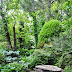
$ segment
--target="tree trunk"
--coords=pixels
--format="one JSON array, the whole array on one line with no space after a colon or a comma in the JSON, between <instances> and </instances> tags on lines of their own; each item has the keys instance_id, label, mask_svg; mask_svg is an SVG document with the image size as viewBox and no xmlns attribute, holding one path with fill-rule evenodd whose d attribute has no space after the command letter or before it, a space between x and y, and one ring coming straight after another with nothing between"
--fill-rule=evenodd
<instances>
[{"instance_id":1,"label":"tree trunk","mask_svg":"<svg viewBox=\"0 0 72 72\"><path fill-rule=\"evenodd\" d=\"M14 37L14 48L16 51L16 36L15 27L15 23L13 27ZM15 22L16 24L16 21Z\"/></svg>"},{"instance_id":2,"label":"tree trunk","mask_svg":"<svg viewBox=\"0 0 72 72\"><path fill-rule=\"evenodd\" d=\"M2 0L1 1L1 7L0 5L1 12L2 20L4 24L4 28L5 32L9 45L9 46L12 51L12 44L11 46L10 36L8 30L7 21L4 16L4 13L2 13Z\"/></svg>"},{"instance_id":3,"label":"tree trunk","mask_svg":"<svg viewBox=\"0 0 72 72\"><path fill-rule=\"evenodd\" d=\"M34 28L34 33L36 45L36 49L37 48L38 38L37 27L37 21L36 16L33 15L33 28L34 26L33 30Z\"/></svg>"},{"instance_id":4,"label":"tree trunk","mask_svg":"<svg viewBox=\"0 0 72 72\"><path fill-rule=\"evenodd\" d=\"M61 1L61 21L62 23L63 16L62 13L63 15L62 8L62 0Z\"/></svg>"},{"instance_id":5,"label":"tree trunk","mask_svg":"<svg viewBox=\"0 0 72 72\"><path fill-rule=\"evenodd\" d=\"M48 0L47 3L48 7L47 8L48 11L46 15L47 17L47 23L49 21L51 13L50 11L51 5L51 0Z\"/></svg>"},{"instance_id":6,"label":"tree trunk","mask_svg":"<svg viewBox=\"0 0 72 72\"><path fill-rule=\"evenodd\" d=\"M12 49L12 45L11 44L10 37L7 26L7 22L4 27L4 28L6 35L9 45L11 51Z\"/></svg>"}]
</instances>

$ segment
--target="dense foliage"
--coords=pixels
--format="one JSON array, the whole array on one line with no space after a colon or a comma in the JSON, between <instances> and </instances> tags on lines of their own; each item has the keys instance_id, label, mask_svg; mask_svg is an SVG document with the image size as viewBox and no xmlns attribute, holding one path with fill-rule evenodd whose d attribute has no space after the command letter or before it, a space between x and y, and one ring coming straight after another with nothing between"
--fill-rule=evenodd
<instances>
[{"instance_id":1,"label":"dense foliage","mask_svg":"<svg viewBox=\"0 0 72 72\"><path fill-rule=\"evenodd\" d=\"M57 33L60 33L61 29L60 22L56 20L52 20L50 21L45 23L40 32L39 37L39 42L42 41L46 43L48 43L48 39L47 41L48 38L59 34Z\"/></svg>"},{"instance_id":2,"label":"dense foliage","mask_svg":"<svg viewBox=\"0 0 72 72\"><path fill-rule=\"evenodd\" d=\"M34 66L41 65L53 65L57 66L61 68L66 72L72 72L72 10L71 12L72 6L72 1L70 0L0 0L0 72L26 72L31 71L36 67Z\"/></svg>"}]
</instances>

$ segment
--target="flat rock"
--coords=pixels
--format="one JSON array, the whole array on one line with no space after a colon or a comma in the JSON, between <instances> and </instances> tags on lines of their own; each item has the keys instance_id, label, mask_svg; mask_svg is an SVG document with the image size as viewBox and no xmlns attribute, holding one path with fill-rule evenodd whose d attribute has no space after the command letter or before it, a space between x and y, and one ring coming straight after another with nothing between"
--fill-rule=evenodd
<instances>
[{"instance_id":1,"label":"flat rock","mask_svg":"<svg viewBox=\"0 0 72 72\"><path fill-rule=\"evenodd\" d=\"M61 68L57 67L58 66L48 65L37 65L39 66L35 66L35 68L43 70L54 71L61 71Z\"/></svg>"}]
</instances>

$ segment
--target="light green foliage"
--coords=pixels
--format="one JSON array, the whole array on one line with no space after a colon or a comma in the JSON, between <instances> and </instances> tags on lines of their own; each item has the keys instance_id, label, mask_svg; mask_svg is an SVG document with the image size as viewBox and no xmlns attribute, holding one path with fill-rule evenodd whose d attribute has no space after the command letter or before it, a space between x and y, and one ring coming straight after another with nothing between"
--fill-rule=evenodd
<instances>
[{"instance_id":1,"label":"light green foliage","mask_svg":"<svg viewBox=\"0 0 72 72\"><path fill-rule=\"evenodd\" d=\"M65 14L63 17L63 19L69 20L67 19L70 18L72 15L72 10L71 12L72 6L71 8L72 3L71 0L66 0L62 2L64 3L63 4L62 7Z\"/></svg>"},{"instance_id":2,"label":"light green foliage","mask_svg":"<svg viewBox=\"0 0 72 72\"><path fill-rule=\"evenodd\" d=\"M18 62L23 66L23 69L28 69L28 65L30 64L28 61L26 62L25 58L24 61L22 60Z\"/></svg>"},{"instance_id":3,"label":"light green foliage","mask_svg":"<svg viewBox=\"0 0 72 72\"><path fill-rule=\"evenodd\" d=\"M57 10L58 3L57 2L57 1L53 3L51 9L51 11L52 13Z\"/></svg>"},{"instance_id":4,"label":"light green foliage","mask_svg":"<svg viewBox=\"0 0 72 72\"><path fill-rule=\"evenodd\" d=\"M72 25L72 17L70 17L69 20L69 24Z\"/></svg>"},{"instance_id":5,"label":"light green foliage","mask_svg":"<svg viewBox=\"0 0 72 72\"><path fill-rule=\"evenodd\" d=\"M67 66L64 68L65 72L72 72L72 67L71 66Z\"/></svg>"},{"instance_id":6,"label":"light green foliage","mask_svg":"<svg viewBox=\"0 0 72 72\"><path fill-rule=\"evenodd\" d=\"M43 41L47 43L48 42L48 38L50 37L54 37L52 36L55 35L59 33L60 32L60 28L61 28L59 24L60 24L60 22L56 20L52 20L50 21L45 23L41 31L40 30L39 38L39 42Z\"/></svg>"},{"instance_id":7,"label":"light green foliage","mask_svg":"<svg viewBox=\"0 0 72 72\"><path fill-rule=\"evenodd\" d=\"M5 34L0 32L1 36L0 34L0 41L2 41L6 40L6 37L4 36Z\"/></svg>"},{"instance_id":8,"label":"light green foliage","mask_svg":"<svg viewBox=\"0 0 72 72\"><path fill-rule=\"evenodd\" d=\"M62 21L62 25L61 23L63 30L65 30L65 31L72 28L72 17L71 17L67 20Z\"/></svg>"},{"instance_id":9,"label":"light green foliage","mask_svg":"<svg viewBox=\"0 0 72 72\"><path fill-rule=\"evenodd\" d=\"M11 1L6 1L6 4L9 10L12 9L18 9L19 8L18 3L19 5L19 1L17 0L9 0Z\"/></svg>"}]
</instances>

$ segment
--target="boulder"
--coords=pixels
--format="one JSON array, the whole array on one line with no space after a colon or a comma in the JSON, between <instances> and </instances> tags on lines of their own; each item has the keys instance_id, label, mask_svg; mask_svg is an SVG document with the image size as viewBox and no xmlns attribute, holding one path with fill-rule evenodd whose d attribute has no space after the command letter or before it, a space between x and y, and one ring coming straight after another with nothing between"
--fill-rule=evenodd
<instances>
[{"instance_id":1,"label":"boulder","mask_svg":"<svg viewBox=\"0 0 72 72\"><path fill-rule=\"evenodd\" d=\"M35 66L35 68L36 72L41 72L39 71L44 72L63 72L60 70L62 69L56 66L50 65L37 65L39 66Z\"/></svg>"}]
</instances>

